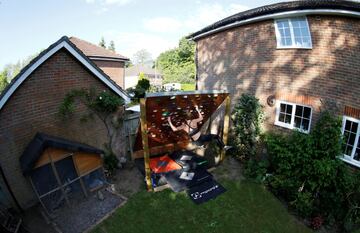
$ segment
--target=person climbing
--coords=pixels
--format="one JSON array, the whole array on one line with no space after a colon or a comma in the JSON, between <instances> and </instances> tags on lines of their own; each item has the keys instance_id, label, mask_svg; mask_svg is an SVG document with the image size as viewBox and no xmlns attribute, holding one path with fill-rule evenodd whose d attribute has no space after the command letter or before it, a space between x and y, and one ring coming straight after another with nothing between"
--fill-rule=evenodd
<instances>
[{"instance_id":1,"label":"person climbing","mask_svg":"<svg viewBox=\"0 0 360 233\"><path fill-rule=\"evenodd\" d=\"M192 118L192 114L190 110L186 110L186 118L184 122L179 126L178 127L174 126L174 125L171 120L171 116L168 116L167 120L171 128L174 132L177 131L183 130L184 131L188 134L190 138L195 144L196 145L204 148L206 142L215 141L220 148L223 149L227 150L231 148L231 146L226 146L222 140L219 136L220 135L212 134L201 134L201 130L199 129L198 124L199 122L203 121L203 117L197 105L195 105L195 110L197 111L198 117L199 118L193 119Z\"/></svg>"}]
</instances>

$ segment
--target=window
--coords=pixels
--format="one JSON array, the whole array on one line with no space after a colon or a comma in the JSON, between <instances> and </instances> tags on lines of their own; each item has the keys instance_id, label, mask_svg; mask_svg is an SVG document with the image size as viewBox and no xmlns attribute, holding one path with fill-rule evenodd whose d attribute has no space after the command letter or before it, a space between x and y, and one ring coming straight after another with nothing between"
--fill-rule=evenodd
<instances>
[{"instance_id":1,"label":"window","mask_svg":"<svg viewBox=\"0 0 360 233\"><path fill-rule=\"evenodd\" d=\"M343 124L342 131L344 140L342 145L343 155L344 155L343 160L344 160L358 166L360 166L360 151L359 138L360 128L359 126L360 120L345 116L343 118Z\"/></svg>"},{"instance_id":2,"label":"window","mask_svg":"<svg viewBox=\"0 0 360 233\"><path fill-rule=\"evenodd\" d=\"M278 101L277 105L275 125L291 129L297 129L301 131L302 132L308 133L310 129L311 121L312 110L311 107L300 105L295 104L282 101Z\"/></svg>"},{"instance_id":3,"label":"window","mask_svg":"<svg viewBox=\"0 0 360 233\"><path fill-rule=\"evenodd\" d=\"M277 41L277 48L312 48L312 44L310 32L307 20L305 17L300 17L296 18L283 19L275 20L275 25Z\"/></svg>"}]
</instances>

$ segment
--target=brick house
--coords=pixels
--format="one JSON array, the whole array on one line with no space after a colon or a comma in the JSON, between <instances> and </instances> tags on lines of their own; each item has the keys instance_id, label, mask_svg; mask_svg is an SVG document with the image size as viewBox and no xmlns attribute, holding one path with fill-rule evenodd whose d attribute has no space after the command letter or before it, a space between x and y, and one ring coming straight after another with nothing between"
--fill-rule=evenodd
<instances>
[{"instance_id":1,"label":"brick house","mask_svg":"<svg viewBox=\"0 0 360 233\"><path fill-rule=\"evenodd\" d=\"M112 51L83 40L75 37L69 37L70 41L79 49L91 60L106 74L113 80L122 88L125 89L125 64L130 59L122 55L116 53Z\"/></svg>"},{"instance_id":2,"label":"brick house","mask_svg":"<svg viewBox=\"0 0 360 233\"><path fill-rule=\"evenodd\" d=\"M353 165L360 167L360 100L357 96L360 91L359 77L360 71L360 3L351 1L316 0L318 1L299 1L285 2L256 8L230 16L192 34L188 38L196 41L197 89L226 89L231 92L234 102L243 93L251 93L257 96L265 107L266 120L265 129L280 130L298 129L306 134L310 131L319 115L321 109L329 109L343 117L343 132L347 141L344 147L344 156L343 160Z\"/></svg>"},{"instance_id":3,"label":"brick house","mask_svg":"<svg viewBox=\"0 0 360 233\"><path fill-rule=\"evenodd\" d=\"M110 91L124 99L127 104L130 100L128 95L102 70L96 64L93 60L85 55L68 37L64 36L41 53L28 64L12 81L0 96L0 165L1 169L0 184L0 200L11 206L26 208L34 204L37 199L29 181L23 175L20 165L19 159L27 146L37 133L40 132L93 146L100 149L107 140L107 132L100 120L95 119L88 122L80 123L80 115L86 111L85 106L78 106L71 121L65 122L59 118L58 113L59 106L68 92L75 88L94 88L99 91Z\"/></svg>"}]
</instances>

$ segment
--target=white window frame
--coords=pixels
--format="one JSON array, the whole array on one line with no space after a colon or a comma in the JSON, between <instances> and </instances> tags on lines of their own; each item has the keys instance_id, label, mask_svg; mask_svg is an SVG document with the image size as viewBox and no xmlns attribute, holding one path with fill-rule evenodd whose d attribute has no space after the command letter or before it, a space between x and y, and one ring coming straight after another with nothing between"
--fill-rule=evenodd
<instances>
[{"instance_id":1,"label":"white window frame","mask_svg":"<svg viewBox=\"0 0 360 233\"><path fill-rule=\"evenodd\" d=\"M275 31L277 43L277 48L280 49L291 49L295 48L304 49L312 49L312 37L307 17L303 16L304 17L299 16L301 17L283 18L282 18L274 20ZM294 32L291 20L295 18L301 18L305 19L306 24L309 32L310 38L310 46L296 45L295 40ZM282 21L284 20L288 20L289 24L291 37L292 45L290 46L282 46L281 43L281 36L280 32L278 28L278 21Z\"/></svg>"},{"instance_id":2,"label":"white window frame","mask_svg":"<svg viewBox=\"0 0 360 233\"><path fill-rule=\"evenodd\" d=\"M280 100L276 101L276 115L275 122L274 124L278 126L290 129L294 129L307 134L310 132L312 120L313 108L310 106L302 104L298 104ZM309 121L309 126L308 130L303 130L296 127L294 125L295 116L296 106L299 106L306 107L311 109ZM287 123L282 122L277 119L279 119L280 111L280 106L281 104L292 105L291 121L289 124Z\"/></svg>"},{"instance_id":3,"label":"white window frame","mask_svg":"<svg viewBox=\"0 0 360 233\"><path fill-rule=\"evenodd\" d=\"M351 156L344 154L343 155L340 159L348 163L357 167L360 167L360 161L355 160L353 159L356 149L358 145L355 143L359 141L358 140L360 135L360 120L352 117L347 116L343 116L342 129L342 135L344 135L346 120L352 121L353 122L358 123L358 128L356 134L355 141L351 155Z\"/></svg>"}]
</instances>

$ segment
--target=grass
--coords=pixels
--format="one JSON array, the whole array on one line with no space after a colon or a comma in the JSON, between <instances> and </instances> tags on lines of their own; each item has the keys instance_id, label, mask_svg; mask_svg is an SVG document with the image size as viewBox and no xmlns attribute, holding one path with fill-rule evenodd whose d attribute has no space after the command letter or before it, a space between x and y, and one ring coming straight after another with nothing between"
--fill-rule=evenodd
<instances>
[{"instance_id":1,"label":"grass","mask_svg":"<svg viewBox=\"0 0 360 233\"><path fill-rule=\"evenodd\" d=\"M187 197L185 193L174 193L169 190L156 193L149 193L145 191L140 192L131 197L125 205L114 213L114 215L107 219L94 230L95 233L104 233L127 232L131 233L144 232L166 232L177 233L175 232L198 233L224 232L229 233L234 232L239 233L243 232L266 233L288 233L313 232L289 214L284 206L269 192L261 185L247 181L223 181L222 184L226 187L227 191L216 199L201 205L196 205Z\"/></svg>"},{"instance_id":2,"label":"grass","mask_svg":"<svg viewBox=\"0 0 360 233\"><path fill-rule=\"evenodd\" d=\"M195 90L195 84L181 84L181 89L184 91L191 91Z\"/></svg>"}]
</instances>

